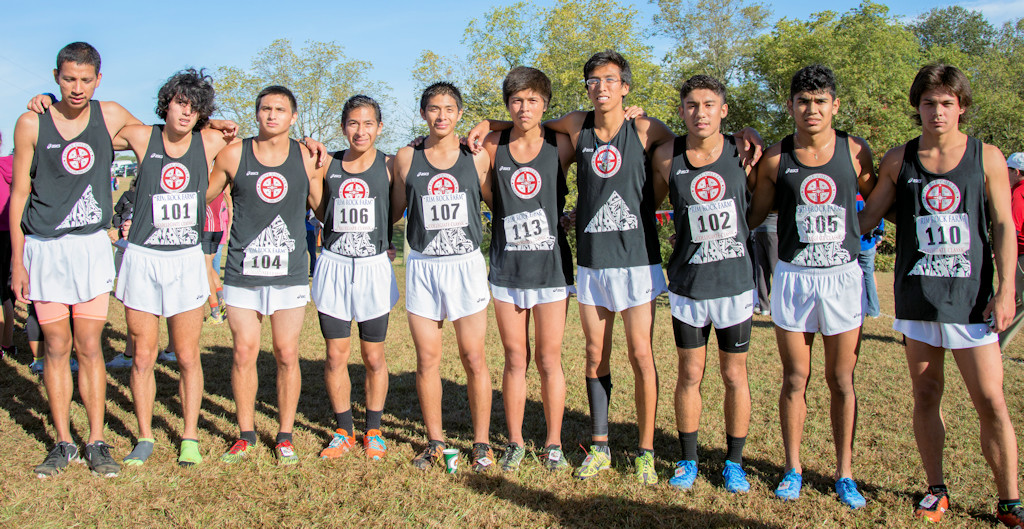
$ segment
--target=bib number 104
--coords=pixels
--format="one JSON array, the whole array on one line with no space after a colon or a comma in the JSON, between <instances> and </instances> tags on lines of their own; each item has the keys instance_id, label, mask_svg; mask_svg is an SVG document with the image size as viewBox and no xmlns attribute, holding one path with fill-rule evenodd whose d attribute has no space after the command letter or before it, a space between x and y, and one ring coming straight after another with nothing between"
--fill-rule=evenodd
<instances>
[{"instance_id":1,"label":"bib number 104","mask_svg":"<svg viewBox=\"0 0 1024 529\"><path fill-rule=\"evenodd\" d=\"M243 275L254 276L269 277L282 276L288 274L288 253L280 252L246 252L244 256L243 269Z\"/></svg>"}]
</instances>

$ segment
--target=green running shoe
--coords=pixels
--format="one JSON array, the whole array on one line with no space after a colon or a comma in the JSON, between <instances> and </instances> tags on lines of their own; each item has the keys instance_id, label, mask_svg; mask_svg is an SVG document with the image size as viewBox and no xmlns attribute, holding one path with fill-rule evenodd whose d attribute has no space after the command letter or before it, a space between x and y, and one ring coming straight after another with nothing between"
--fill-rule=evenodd
<instances>
[{"instance_id":1,"label":"green running shoe","mask_svg":"<svg viewBox=\"0 0 1024 529\"><path fill-rule=\"evenodd\" d=\"M655 467L653 452L646 451L639 455L635 459L635 475L639 482L646 485L654 485L658 483L658 478Z\"/></svg>"},{"instance_id":2,"label":"green running shoe","mask_svg":"<svg viewBox=\"0 0 1024 529\"><path fill-rule=\"evenodd\" d=\"M610 450L606 447L600 447L592 445L588 454L582 463L576 470L574 474L577 479L584 480L597 476L599 472L610 468Z\"/></svg>"},{"instance_id":3,"label":"green running shoe","mask_svg":"<svg viewBox=\"0 0 1024 529\"><path fill-rule=\"evenodd\" d=\"M507 446L505 451L499 460L498 463L504 472L513 472L517 471L525 455L525 449L521 446L515 443L509 443Z\"/></svg>"}]
</instances>

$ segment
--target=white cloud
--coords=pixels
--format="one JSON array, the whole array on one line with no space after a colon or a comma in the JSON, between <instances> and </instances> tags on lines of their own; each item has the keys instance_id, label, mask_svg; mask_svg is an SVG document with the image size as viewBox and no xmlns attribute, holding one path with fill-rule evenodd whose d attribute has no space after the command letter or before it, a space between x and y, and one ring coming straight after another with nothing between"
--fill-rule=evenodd
<instances>
[{"instance_id":1,"label":"white cloud","mask_svg":"<svg viewBox=\"0 0 1024 529\"><path fill-rule=\"evenodd\" d=\"M963 6L969 9L981 11L990 22L996 25L1000 25L1005 22L1015 20L1024 16L1024 0L993 1L989 0L965 3Z\"/></svg>"}]
</instances>

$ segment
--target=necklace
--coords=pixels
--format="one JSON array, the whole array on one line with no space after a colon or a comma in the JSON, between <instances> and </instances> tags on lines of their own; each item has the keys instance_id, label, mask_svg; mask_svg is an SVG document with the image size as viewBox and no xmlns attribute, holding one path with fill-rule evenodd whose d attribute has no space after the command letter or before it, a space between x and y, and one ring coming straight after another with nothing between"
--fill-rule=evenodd
<instances>
[{"instance_id":1,"label":"necklace","mask_svg":"<svg viewBox=\"0 0 1024 529\"><path fill-rule=\"evenodd\" d=\"M710 160L717 150L722 146L724 142L720 142L712 148L708 154L702 154L696 147L692 147L689 145L689 141L687 141L687 149L692 150L694 155L700 160L706 161Z\"/></svg>"},{"instance_id":2,"label":"necklace","mask_svg":"<svg viewBox=\"0 0 1024 529\"><path fill-rule=\"evenodd\" d=\"M829 148L836 136L834 132L832 137L825 145L818 149L818 152L811 152L807 146L802 146L797 141L797 137L798 136L794 135L794 143L796 148L805 150L806 151L813 156L815 160L819 160L819 154L823 151Z\"/></svg>"}]
</instances>

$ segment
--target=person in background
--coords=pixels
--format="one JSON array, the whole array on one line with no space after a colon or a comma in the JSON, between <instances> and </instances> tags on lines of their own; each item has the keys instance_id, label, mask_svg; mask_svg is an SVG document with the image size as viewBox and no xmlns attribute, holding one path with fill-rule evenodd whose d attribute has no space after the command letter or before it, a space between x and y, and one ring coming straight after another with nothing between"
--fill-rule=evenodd
<instances>
[{"instance_id":1,"label":"person in background","mask_svg":"<svg viewBox=\"0 0 1024 529\"><path fill-rule=\"evenodd\" d=\"M0 186L0 206L3 210L0 214L0 304L2 304L2 319L0 323L2 330L0 334L0 358L6 355L13 355L16 351L13 345L13 335L14 319L13 302L14 296L9 284L11 268L11 244L9 223L10 186L12 179L13 154L5 157L0 157L0 176L5 184ZM0 137L0 146L2 146L2 137Z\"/></svg>"},{"instance_id":2,"label":"person in background","mask_svg":"<svg viewBox=\"0 0 1024 529\"><path fill-rule=\"evenodd\" d=\"M772 211L760 225L752 229L751 236L752 242L751 247L756 295L753 312L759 315L770 316L770 297L772 282L772 278L778 258L778 236L777 229L778 215L777 211Z\"/></svg>"},{"instance_id":3,"label":"person in background","mask_svg":"<svg viewBox=\"0 0 1024 529\"><path fill-rule=\"evenodd\" d=\"M307 247L309 255L309 261L310 267L309 272L311 278L314 273L318 247L318 243L320 227L320 221L316 218L312 209L308 209L305 222Z\"/></svg>"},{"instance_id":4,"label":"person in background","mask_svg":"<svg viewBox=\"0 0 1024 529\"><path fill-rule=\"evenodd\" d=\"M1011 188L1011 210L1013 223L1016 233L1017 260L1015 276L1015 295L1016 313L1009 327L999 334L999 343L1002 350L1012 339L1019 329L1024 318L1024 300L1021 295L1024 291L1024 185L1020 185L1024 180L1024 153L1018 152L1009 156L1007 160L1007 166L1009 181Z\"/></svg>"},{"instance_id":5,"label":"person in background","mask_svg":"<svg viewBox=\"0 0 1024 529\"><path fill-rule=\"evenodd\" d=\"M880 309L874 273L875 266L876 246L879 239L884 236L885 226L883 219L873 230L861 236L861 249L858 261L864 275L864 289L866 301L865 316L876 318L880 316ZM857 193L857 208L858 212L864 209L864 201L860 193Z\"/></svg>"}]
</instances>

